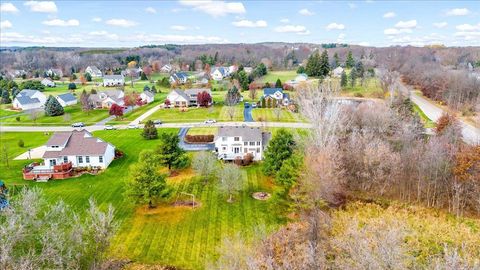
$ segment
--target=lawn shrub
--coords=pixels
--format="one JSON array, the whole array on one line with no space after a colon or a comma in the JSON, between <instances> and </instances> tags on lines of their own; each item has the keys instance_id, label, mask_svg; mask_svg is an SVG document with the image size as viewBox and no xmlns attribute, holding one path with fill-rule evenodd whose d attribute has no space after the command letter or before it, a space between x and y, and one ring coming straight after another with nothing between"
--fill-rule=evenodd
<instances>
[{"instance_id":1,"label":"lawn shrub","mask_svg":"<svg viewBox=\"0 0 480 270\"><path fill-rule=\"evenodd\" d=\"M185 137L185 141L188 143L206 143L213 142L214 138L214 135L210 135L186 135Z\"/></svg>"}]
</instances>

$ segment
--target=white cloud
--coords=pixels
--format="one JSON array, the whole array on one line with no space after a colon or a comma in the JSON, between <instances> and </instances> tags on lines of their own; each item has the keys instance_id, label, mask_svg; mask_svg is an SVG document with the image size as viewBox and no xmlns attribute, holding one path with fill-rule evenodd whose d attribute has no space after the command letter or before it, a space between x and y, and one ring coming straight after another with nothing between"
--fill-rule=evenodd
<instances>
[{"instance_id":1,"label":"white cloud","mask_svg":"<svg viewBox=\"0 0 480 270\"><path fill-rule=\"evenodd\" d=\"M417 21L415 20L410 20L408 21L400 21L396 24L395 25L396 28L400 28L407 29L416 28L417 24Z\"/></svg>"},{"instance_id":2,"label":"white cloud","mask_svg":"<svg viewBox=\"0 0 480 270\"><path fill-rule=\"evenodd\" d=\"M297 12L301 15L306 16L311 16L315 14L314 12L307 10L309 9L304 8L304 9L299 10L299 12Z\"/></svg>"},{"instance_id":3,"label":"white cloud","mask_svg":"<svg viewBox=\"0 0 480 270\"><path fill-rule=\"evenodd\" d=\"M72 26L79 26L80 24L78 20L74 19L67 20L57 19L53 19L51 20L47 20L42 22L42 24L50 26L59 26L63 27Z\"/></svg>"},{"instance_id":4,"label":"white cloud","mask_svg":"<svg viewBox=\"0 0 480 270\"><path fill-rule=\"evenodd\" d=\"M169 27L171 28L170 29L178 31L183 31L187 30L187 27L186 26L178 25L173 25Z\"/></svg>"},{"instance_id":5,"label":"white cloud","mask_svg":"<svg viewBox=\"0 0 480 270\"><path fill-rule=\"evenodd\" d=\"M43 35L39 37L32 35L25 35L20 33L14 32L0 32L0 43L25 43L39 45L50 44L48 45L67 44L71 45L75 44L79 44L85 42L83 38L75 35L65 36L51 36Z\"/></svg>"},{"instance_id":6,"label":"white cloud","mask_svg":"<svg viewBox=\"0 0 480 270\"><path fill-rule=\"evenodd\" d=\"M267 22L263 20L252 21L248 20L239 20L241 21L236 21L232 22L233 25L237 27L256 28L262 28L267 27Z\"/></svg>"},{"instance_id":7,"label":"white cloud","mask_svg":"<svg viewBox=\"0 0 480 270\"><path fill-rule=\"evenodd\" d=\"M341 43L345 42L345 40L346 34L344 33L340 33L337 38L337 43Z\"/></svg>"},{"instance_id":8,"label":"white cloud","mask_svg":"<svg viewBox=\"0 0 480 270\"><path fill-rule=\"evenodd\" d=\"M156 9L152 7L147 7L145 10L145 12L152 14L153 14L157 13Z\"/></svg>"},{"instance_id":9,"label":"white cloud","mask_svg":"<svg viewBox=\"0 0 480 270\"><path fill-rule=\"evenodd\" d=\"M180 4L186 6L192 7L195 10L201 11L214 17L224 16L228 14L244 14L246 11L244 5L240 2L233 2L217 1L207 0L201 1L197 1L179 0Z\"/></svg>"},{"instance_id":10,"label":"white cloud","mask_svg":"<svg viewBox=\"0 0 480 270\"><path fill-rule=\"evenodd\" d=\"M410 29L403 29L391 28L387 28L389 29L385 29L384 32L385 35L398 35L404 33L412 33L412 30Z\"/></svg>"},{"instance_id":11,"label":"white cloud","mask_svg":"<svg viewBox=\"0 0 480 270\"><path fill-rule=\"evenodd\" d=\"M31 9L29 10L35 12L50 13L54 13L58 11L55 2L51 1L28 1L23 4Z\"/></svg>"},{"instance_id":12,"label":"white cloud","mask_svg":"<svg viewBox=\"0 0 480 270\"><path fill-rule=\"evenodd\" d=\"M459 37L464 39L465 40L469 40L473 41L477 40L477 42L480 38L480 31L459 31L461 32L457 32L453 35L456 37Z\"/></svg>"},{"instance_id":13,"label":"white cloud","mask_svg":"<svg viewBox=\"0 0 480 270\"><path fill-rule=\"evenodd\" d=\"M288 23L291 21L287 18L284 18L279 21L282 23Z\"/></svg>"},{"instance_id":14,"label":"white cloud","mask_svg":"<svg viewBox=\"0 0 480 270\"><path fill-rule=\"evenodd\" d=\"M360 46L366 46L364 47L370 46L370 43L368 42L361 42L357 44Z\"/></svg>"},{"instance_id":15,"label":"white cloud","mask_svg":"<svg viewBox=\"0 0 480 270\"><path fill-rule=\"evenodd\" d=\"M331 30L341 30L345 29L345 26L343 24L339 24L334 22L329 24L326 27L326 29L330 31Z\"/></svg>"},{"instance_id":16,"label":"white cloud","mask_svg":"<svg viewBox=\"0 0 480 270\"><path fill-rule=\"evenodd\" d=\"M95 22L101 22L102 20L102 18L98 17L92 18L92 21Z\"/></svg>"},{"instance_id":17,"label":"white cloud","mask_svg":"<svg viewBox=\"0 0 480 270\"><path fill-rule=\"evenodd\" d=\"M466 8L455 8L447 11L446 14L448 16L464 16L470 14L470 11Z\"/></svg>"},{"instance_id":18,"label":"white cloud","mask_svg":"<svg viewBox=\"0 0 480 270\"><path fill-rule=\"evenodd\" d=\"M310 34L310 31L306 29L306 27L302 25L282 25L284 26L279 26L274 29L275 32L284 33L296 33L300 35L306 35Z\"/></svg>"},{"instance_id":19,"label":"white cloud","mask_svg":"<svg viewBox=\"0 0 480 270\"><path fill-rule=\"evenodd\" d=\"M476 25L467 24L457 25L456 28L459 32L464 32L475 31L480 30L480 23Z\"/></svg>"},{"instance_id":20,"label":"white cloud","mask_svg":"<svg viewBox=\"0 0 480 270\"><path fill-rule=\"evenodd\" d=\"M433 26L437 28L444 28L449 24L446 22L436 22L438 23L433 23Z\"/></svg>"},{"instance_id":21,"label":"white cloud","mask_svg":"<svg viewBox=\"0 0 480 270\"><path fill-rule=\"evenodd\" d=\"M104 30L100 31L95 31L89 32L89 35L96 37L102 37L107 38L113 40L118 40L119 38L120 37L116 34L112 34L106 31L102 31Z\"/></svg>"},{"instance_id":22,"label":"white cloud","mask_svg":"<svg viewBox=\"0 0 480 270\"><path fill-rule=\"evenodd\" d=\"M137 41L141 43L187 43L191 44L193 43L197 44L202 43L227 43L228 40L215 36L191 35L172 35L150 34L140 34L127 37L123 40L130 42L133 40Z\"/></svg>"},{"instance_id":23,"label":"white cloud","mask_svg":"<svg viewBox=\"0 0 480 270\"><path fill-rule=\"evenodd\" d=\"M114 26L125 27L130 27L135 26L139 23L136 22L124 19L111 19L106 21L106 24Z\"/></svg>"},{"instance_id":24,"label":"white cloud","mask_svg":"<svg viewBox=\"0 0 480 270\"><path fill-rule=\"evenodd\" d=\"M396 16L395 12L388 12L384 14L383 17L384 18L392 18L396 17Z\"/></svg>"},{"instance_id":25,"label":"white cloud","mask_svg":"<svg viewBox=\"0 0 480 270\"><path fill-rule=\"evenodd\" d=\"M12 23L8 20L3 20L5 21L1 21L0 24L0 29L5 29L10 28L12 27Z\"/></svg>"},{"instance_id":26,"label":"white cloud","mask_svg":"<svg viewBox=\"0 0 480 270\"><path fill-rule=\"evenodd\" d=\"M11 3L1 3L0 6L0 12L11 13L17 13L19 11L16 7L16 6Z\"/></svg>"}]
</instances>

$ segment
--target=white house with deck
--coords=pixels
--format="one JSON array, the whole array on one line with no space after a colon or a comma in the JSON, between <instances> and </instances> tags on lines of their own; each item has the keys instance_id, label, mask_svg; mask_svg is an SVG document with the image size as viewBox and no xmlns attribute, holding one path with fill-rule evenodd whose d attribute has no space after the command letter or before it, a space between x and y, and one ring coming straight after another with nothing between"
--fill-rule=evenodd
<instances>
[{"instance_id":1,"label":"white house with deck","mask_svg":"<svg viewBox=\"0 0 480 270\"><path fill-rule=\"evenodd\" d=\"M45 78L41 80L41 84L47 87L55 87L55 83L51 80L49 78Z\"/></svg>"},{"instance_id":2,"label":"white house with deck","mask_svg":"<svg viewBox=\"0 0 480 270\"><path fill-rule=\"evenodd\" d=\"M218 128L218 132L214 139L215 149L218 159L227 160L244 159L246 155L250 154L253 156L253 160L258 161L263 159L263 153L271 137L271 133L262 131L259 127L235 126L223 126Z\"/></svg>"}]
</instances>

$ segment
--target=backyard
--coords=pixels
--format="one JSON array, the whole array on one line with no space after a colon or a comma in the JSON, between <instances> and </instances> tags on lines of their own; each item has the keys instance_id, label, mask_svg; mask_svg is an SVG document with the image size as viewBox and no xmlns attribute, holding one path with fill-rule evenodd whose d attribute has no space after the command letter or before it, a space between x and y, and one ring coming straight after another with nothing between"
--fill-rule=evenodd
<instances>
[{"instance_id":1,"label":"backyard","mask_svg":"<svg viewBox=\"0 0 480 270\"><path fill-rule=\"evenodd\" d=\"M202 108L192 107L186 108L184 112L179 108L160 109L150 116L149 115L148 120L161 120L166 123L171 123L198 122L202 122L208 119L214 119L217 121L243 121L244 118L243 113L243 105L240 104L234 107L234 115L232 119L230 117L227 106L214 105L208 108Z\"/></svg>"},{"instance_id":2,"label":"backyard","mask_svg":"<svg viewBox=\"0 0 480 270\"><path fill-rule=\"evenodd\" d=\"M283 84L287 81L295 79L297 75L296 70L283 70L281 71L269 71L266 75L261 77L262 78L257 79L258 82L274 84L271 86L273 87L278 78L279 79L280 79Z\"/></svg>"},{"instance_id":3,"label":"backyard","mask_svg":"<svg viewBox=\"0 0 480 270\"><path fill-rule=\"evenodd\" d=\"M85 175L77 178L39 183L30 182L22 180L21 168L30 162L25 160L15 161L11 159L28 149L45 143L50 138L42 133L3 133L0 137L1 144L6 146L9 158L9 168L3 161L0 165L1 178L10 187L14 184L24 184L31 187L35 186L43 190L48 201L52 202L62 200L78 211L84 210L88 203L89 198L94 198L102 208L112 203L116 210L115 218L122 223L110 249L110 257L125 258L141 263L155 263L190 269L203 269L206 263L215 258L222 239L237 232L247 237L253 236L255 227L262 226L271 231L283 223L283 219L269 211L270 203L254 200L250 194L255 191L273 192L274 186L269 178L262 174L259 165L242 168L242 176L246 181L243 191L237 195L234 203L227 203L225 196L221 195L214 183L203 184L190 168L183 170L173 177L169 177L168 182L172 188L171 200L174 201L180 192L193 193L200 206L195 209L173 206L169 203L160 204L157 208L148 211L142 206L137 208L124 197L125 181L128 177L129 166L137 161L139 152L145 149L154 149L159 141L142 139L139 130L124 130L120 131L98 131L95 135L113 144L125 153L124 157L113 162L105 172L96 176ZM17 146L18 138L24 138L25 148ZM160 132L178 132L178 129L161 129ZM0 154L4 156L3 147Z\"/></svg>"},{"instance_id":4,"label":"backyard","mask_svg":"<svg viewBox=\"0 0 480 270\"><path fill-rule=\"evenodd\" d=\"M252 109L252 116L255 121L274 122L303 122L305 121L301 119L303 119L299 113L294 113L286 109L282 108L277 109L273 108L254 108L256 109ZM278 111L278 115L277 117L277 113Z\"/></svg>"}]
</instances>

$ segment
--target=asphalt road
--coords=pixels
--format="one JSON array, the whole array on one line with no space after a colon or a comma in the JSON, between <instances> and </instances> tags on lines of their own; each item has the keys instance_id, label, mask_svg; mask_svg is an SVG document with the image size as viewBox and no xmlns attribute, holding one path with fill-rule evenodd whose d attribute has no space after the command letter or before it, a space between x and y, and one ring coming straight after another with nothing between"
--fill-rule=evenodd
<instances>
[{"instance_id":1,"label":"asphalt road","mask_svg":"<svg viewBox=\"0 0 480 270\"><path fill-rule=\"evenodd\" d=\"M251 105L245 108L244 106L244 122L254 122L254 120L252 116L252 109L254 109L251 106Z\"/></svg>"},{"instance_id":2,"label":"asphalt road","mask_svg":"<svg viewBox=\"0 0 480 270\"><path fill-rule=\"evenodd\" d=\"M203 144L190 144L186 143L184 139L189 129L190 128L181 128L178 134L180 140L179 145L180 147L186 151L211 151L215 150L215 146L213 143Z\"/></svg>"}]
</instances>

